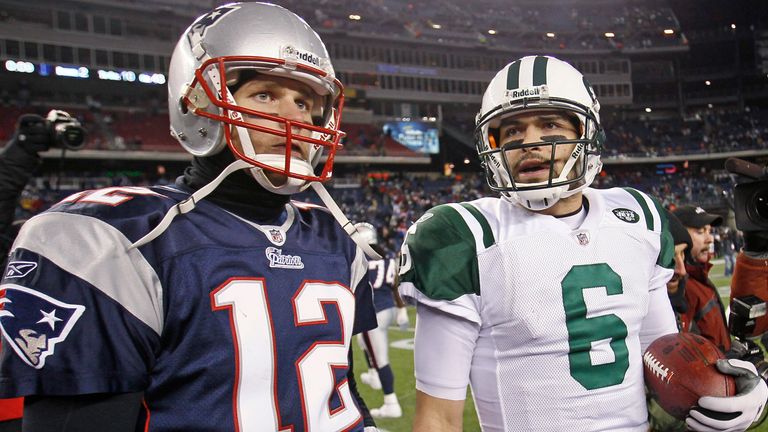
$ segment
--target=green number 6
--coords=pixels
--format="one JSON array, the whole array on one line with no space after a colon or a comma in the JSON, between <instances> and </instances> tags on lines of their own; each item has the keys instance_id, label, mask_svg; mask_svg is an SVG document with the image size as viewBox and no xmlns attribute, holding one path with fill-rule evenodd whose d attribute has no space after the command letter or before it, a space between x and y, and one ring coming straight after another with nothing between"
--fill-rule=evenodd
<instances>
[{"instance_id":1,"label":"green number 6","mask_svg":"<svg viewBox=\"0 0 768 432\"><path fill-rule=\"evenodd\" d=\"M628 352L626 341L628 331L626 325L618 316L611 314L587 318L587 307L584 298L584 289L596 287L605 287L607 296L623 294L621 277L605 263L574 266L561 281L567 329L569 336L569 362L571 376L585 388L591 390L619 384L623 381L629 366ZM610 339L610 345L615 357L613 362L596 365L592 364L590 354L592 342Z\"/></svg>"}]
</instances>

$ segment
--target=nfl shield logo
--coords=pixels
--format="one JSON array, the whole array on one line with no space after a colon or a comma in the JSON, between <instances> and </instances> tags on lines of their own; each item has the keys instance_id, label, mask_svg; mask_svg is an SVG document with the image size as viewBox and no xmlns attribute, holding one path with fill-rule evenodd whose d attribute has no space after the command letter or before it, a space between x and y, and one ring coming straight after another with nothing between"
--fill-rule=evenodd
<instances>
[{"instance_id":1,"label":"nfl shield logo","mask_svg":"<svg viewBox=\"0 0 768 432\"><path fill-rule=\"evenodd\" d=\"M581 232L576 235L576 237L580 245L585 246L590 243L589 242L589 236L586 232Z\"/></svg>"},{"instance_id":2,"label":"nfl shield logo","mask_svg":"<svg viewBox=\"0 0 768 432\"><path fill-rule=\"evenodd\" d=\"M280 245L284 244L285 240L285 236L281 229L272 229L268 230L270 240L273 244Z\"/></svg>"}]
</instances>

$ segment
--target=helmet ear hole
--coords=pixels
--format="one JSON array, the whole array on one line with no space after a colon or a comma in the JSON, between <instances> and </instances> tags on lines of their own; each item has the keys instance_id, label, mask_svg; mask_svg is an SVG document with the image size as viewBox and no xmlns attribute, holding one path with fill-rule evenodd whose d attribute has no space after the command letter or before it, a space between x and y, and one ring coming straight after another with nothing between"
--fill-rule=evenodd
<instances>
[{"instance_id":1,"label":"helmet ear hole","mask_svg":"<svg viewBox=\"0 0 768 432\"><path fill-rule=\"evenodd\" d=\"M189 113L189 110L186 102L185 101L184 97L181 97L179 100L179 108L181 112L181 113L185 115Z\"/></svg>"}]
</instances>

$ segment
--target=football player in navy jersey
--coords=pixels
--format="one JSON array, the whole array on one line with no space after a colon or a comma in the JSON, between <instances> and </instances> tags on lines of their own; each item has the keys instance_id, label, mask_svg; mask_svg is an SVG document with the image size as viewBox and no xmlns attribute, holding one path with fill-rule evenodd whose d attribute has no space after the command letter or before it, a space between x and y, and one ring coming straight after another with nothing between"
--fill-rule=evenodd
<instances>
[{"instance_id":1,"label":"football player in navy jersey","mask_svg":"<svg viewBox=\"0 0 768 432\"><path fill-rule=\"evenodd\" d=\"M24 431L325 431L367 431L376 429L355 387L350 346L352 335L377 327L365 255L375 256L320 184L329 178L342 133L338 130L344 95L320 38L302 19L282 7L261 3L232 3L199 17L181 37L171 58L168 87L171 133L195 159L173 187L116 187L74 194L25 224L13 246L0 291L0 324L3 347L0 363L0 397L25 396ZM312 186L329 208L292 203L289 196ZM327 159L317 175L313 168L325 150Z\"/></svg>"},{"instance_id":2,"label":"football player in navy jersey","mask_svg":"<svg viewBox=\"0 0 768 432\"><path fill-rule=\"evenodd\" d=\"M361 374L361 381L377 390L382 390L384 395L384 403L381 407L371 409L371 415L375 417L398 418L402 416L402 410L394 390L394 375L389 361L388 350L389 346L388 337L389 327L394 321L403 331L408 327L409 320L405 304L395 289L396 269L395 259L390 253L389 257L378 243L378 234L375 227L368 223L363 222L354 224L363 237L383 258L369 261L369 276L374 292L374 303L377 315L378 327L358 335L358 342L363 349L369 366L369 370Z\"/></svg>"}]
</instances>

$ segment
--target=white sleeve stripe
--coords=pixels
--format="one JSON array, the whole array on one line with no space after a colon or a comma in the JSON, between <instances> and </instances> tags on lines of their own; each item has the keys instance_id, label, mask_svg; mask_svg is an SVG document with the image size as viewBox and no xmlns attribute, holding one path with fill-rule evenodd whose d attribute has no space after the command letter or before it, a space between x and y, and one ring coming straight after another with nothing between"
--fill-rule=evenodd
<instances>
[{"instance_id":1,"label":"white sleeve stripe","mask_svg":"<svg viewBox=\"0 0 768 432\"><path fill-rule=\"evenodd\" d=\"M356 247L355 257L350 269L351 273L350 290L354 291L359 283L367 273L368 269L368 264L364 254L360 247Z\"/></svg>"},{"instance_id":2,"label":"white sleeve stripe","mask_svg":"<svg viewBox=\"0 0 768 432\"><path fill-rule=\"evenodd\" d=\"M476 252L478 255L486 249L483 243L483 230L481 225L471 213L465 208L459 204L451 203L446 205L448 205L457 212L461 216L465 223L472 233L475 242Z\"/></svg>"},{"instance_id":3,"label":"white sleeve stripe","mask_svg":"<svg viewBox=\"0 0 768 432\"><path fill-rule=\"evenodd\" d=\"M57 212L40 214L24 224L13 248L23 248L43 256L64 270L84 280L117 302L133 315L160 335L164 326L163 303L163 288L155 271L137 249L128 249L131 243L121 232L105 222L89 216Z\"/></svg>"}]
</instances>

